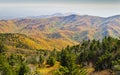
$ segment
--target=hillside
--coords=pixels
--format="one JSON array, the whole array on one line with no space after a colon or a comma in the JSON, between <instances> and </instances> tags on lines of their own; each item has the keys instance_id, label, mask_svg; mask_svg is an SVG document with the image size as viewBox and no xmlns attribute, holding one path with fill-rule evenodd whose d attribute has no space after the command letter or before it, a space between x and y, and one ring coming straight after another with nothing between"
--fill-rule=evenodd
<instances>
[{"instance_id":1,"label":"hillside","mask_svg":"<svg viewBox=\"0 0 120 75\"><path fill-rule=\"evenodd\" d=\"M35 39L29 36L27 36L23 34L15 33L1 33L0 36L0 42L4 43L6 45L11 48L11 47L14 48L30 49L34 50L38 49L42 49L53 50L56 46L56 48L61 49L62 47L66 47L68 43L68 46L69 45L68 41L69 43L69 41L61 39L57 39L49 40L43 41L45 40L38 38L40 39Z\"/></svg>"},{"instance_id":2,"label":"hillside","mask_svg":"<svg viewBox=\"0 0 120 75\"><path fill-rule=\"evenodd\" d=\"M0 42L5 44L6 46L12 48L10 47L15 48L29 49L42 49L42 48L38 41L35 40L25 35L16 33L15 34L9 33L3 34L5 33L1 34L0 35Z\"/></svg>"},{"instance_id":3,"label":"hillside","mask_svg":"<svg viewBox=\"0 0 120 75\"><path fill-rule=\"evenodd\" d=\"M8 53L8 49L6 47L7 42L0 44L0 73L3 75L42 75L40 74L45 75L120 75L119 70L120 72L120 40L115 38L109 37L105 37L102 41L96 40L92 40L84 41L80 44L72 46L68 46L60 51L57 51L55 48L53 51L45 50L27 50L27 52L18 50L20 51L15 53L14 52ZM18 35L20 36L24 36L25 35L18 34L2 34L2 36L8 36L13 38L17 38ZM5 39L3 40L8 41L7 39L5 40ZM16 41L15 39L14 42ZM16 42L15 44L17 44ZM12 43L11 44L12 46Z\"/></svg>"},{"instance_id":4,"label":"hillside","mask_svg":"<svg viewBox=\"0 0 120 75\"><path fill-rule=\"evenodd\" d=\"M71 14L73 15L65 16L58 16L60 17L55 16L47 18L38 18L40 17L34 18L36 17L32 18L33 17L29 18L18 19L4 20L0 20L0 33L18 33L27 35L39 41L40 44L42 48L50 49L54 49L55 48L60 49L67 46L68 45L74 45L82 41L82 40L86 40L91 39L89 40L96 39L101 39L105 37L106 36L111 36L117 38L120 36L120 15L113 16L105 18L103 17L94 16L84 15L79 15Z\"/></svg>"}]
</instances>

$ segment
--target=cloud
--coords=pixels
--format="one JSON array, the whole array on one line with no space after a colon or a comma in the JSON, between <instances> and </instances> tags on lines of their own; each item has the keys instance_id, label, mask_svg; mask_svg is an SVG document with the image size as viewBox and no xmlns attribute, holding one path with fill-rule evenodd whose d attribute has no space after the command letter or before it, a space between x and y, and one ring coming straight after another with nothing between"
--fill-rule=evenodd
<instances>
[{"instance_id":1,"label":"cloud","mask_svg":"<svg viewBox=\"0 0 120 75\"><path fill-rule=\"evenodd\" d=\"M41 0L8 0L10 1L6 0L0 0L0 8L0 13L1 11L0 17L4 16L4 17L8 16L9 18L9 16L13 17L13 16L15 17L24 16L22 17L27 16L34 16L47 15L57 13L67 13L72 12L77 13L81 15L85 15L102 16L104 17L109 16L116 15L120 14L120 2L119 4L118 0L63 0L65 1L61 0L43 0L45 1ZM1 2L1 1L5 1L3 2ZM11 1L11 3L8 2Z\"/></svg>"},{"instance_id":2,"label":"cloud","mask_svg":"<svg viewBox=\"0 0 120 75\"><path fill-rule=\"evenodd\" d=\"M16 17L23 16L32 16L47 15L57 13L65 13L72 12L77 13L81 15L87 15L102 16L106 17L107 16L118 15L120 12L120 5L118 4L101 4L103 3L99 4L91 3L92 4L87 3L89 4L83 3L75 3L77 4L69 3L70 4L63 3L65 4L61 3L28 3L30 4L22 3L0 3L0 13L1 11L0 17L3 16L12 16Z\"/></svg>"}]
</instances>

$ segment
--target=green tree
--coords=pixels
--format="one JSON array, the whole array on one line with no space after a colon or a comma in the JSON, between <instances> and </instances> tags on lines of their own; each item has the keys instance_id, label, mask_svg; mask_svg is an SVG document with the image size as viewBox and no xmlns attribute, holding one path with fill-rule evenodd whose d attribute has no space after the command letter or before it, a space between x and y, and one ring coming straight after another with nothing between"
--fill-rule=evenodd
<instances>
[{"instance_id":1,"label":"green tree","mask_svg":"<svg viewBox=\"0 0 120 75\"><path fill-rule=\"evenodd\" d=\"M41 55L40 54L39 61L39 65L40 63L39 67L41 67L44 62L44 57Z\"/></svg>"},{"instance_id":2,"label":"green tree","mask_svg":"<svg viewBox=\"0 0 120 75\"><path fill-rule=\"evenodd\" d=\"M21 64L18 75L24 75L28 73L29 73L29 69L26 64Z\"/></svg>"},{"instance_id":3,"label":"green tree","mask_svg":"<svg viewBox=\"0 0 120 75\"><path fill-rule=\"evenodd\" d=\"M0 74L3 75L13 75L14 73L12 70L12 69L7 60L5 56L5 55L0 54Z\"/></svg>"},{"instance_id":4,"label":"green tree","mask_svg":"<svg viewBox=\"0 0 120 75\"><path fill-rule=\"evenodd\" d=\"M60 62L62 67L63 65L62 69L64 70L58 70L61 71L61 73L65 73L62 75L79 75L81 71L79 70L81 70L80 67L77 66L76 61L76 57L74 53L70 52L70 48L69 47L69 51L65 49L66 50L62 50L61 55L61 61ZM65 71L64 69L65 67ZM63 67L64 67L64 68L63 69ZM67 70L68 70L68 71L67 72ZM62 71L63 71L64 72L62 72ZM81 75L82 75L82 74L81 73ZM84 74L83 73L83 75L84 75Z\"/></svg>"},{"instance_id":5,"label":"green tree","mask_svg":"<svg viewBox=\"0 0 120 75\"><path fill-rule=\"evenodd\" d=\"M4 53L7 49L7 48L4 44L0 43L0 53Z\"/></svg>"},{"instance_id":6,"label":"green tree","mask_svg":"<svg viewBox=\"0 0 120 75\"><path fill-rule=\"evenodd\" d=\"M50 56L47 61L47 64L51 66L54 66L56 61L54 57Z\"/></svg>"}]
</instances>

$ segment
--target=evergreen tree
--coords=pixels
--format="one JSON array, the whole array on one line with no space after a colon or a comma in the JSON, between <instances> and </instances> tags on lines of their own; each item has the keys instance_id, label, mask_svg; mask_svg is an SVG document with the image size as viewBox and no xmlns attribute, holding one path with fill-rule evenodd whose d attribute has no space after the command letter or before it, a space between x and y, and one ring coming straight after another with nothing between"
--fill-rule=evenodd
<instances>
[{"instance_id":1,"label":"evergreen tree","mask_svg":"<svg viewBox=\"0 0 120 75\"><path fill-rule=\"evenodd\" d=\"M40 68L44 62L44 58L41 54L39 58L39 62L40 66L39 64Z\"/></svg>"},{"instance_id":2,"label":"evergreen tree","mask_svg":"<svg viewBox=\"0 0 120 75\"><path fill-rule=\"evenodd\" d=\"M4 44L0 43L0 53L4 53L7 49L7 48Z\"/></svg>"},{"instance_id":3,"label":"evergreen tree","mask_svg":"<svg viewBox=\"0 0 120 75\"><path fill-rule=\"evenodd\" d=\"M28 73L29 73L29 69L26 64L22 63L20 67L18 75L24 75Z\"/></svg>"},{"instance_id":4,"label":"evergreen tree","mask_svg":"<svg viewBox=\"0 0 120 75\"><path fill-rule=\"evenodd\" d=\"M56 61L55 62L55 58L51 56L50 56L47 61L47 64L51 66L54 66Z\"/></svg>"}]
</instances>

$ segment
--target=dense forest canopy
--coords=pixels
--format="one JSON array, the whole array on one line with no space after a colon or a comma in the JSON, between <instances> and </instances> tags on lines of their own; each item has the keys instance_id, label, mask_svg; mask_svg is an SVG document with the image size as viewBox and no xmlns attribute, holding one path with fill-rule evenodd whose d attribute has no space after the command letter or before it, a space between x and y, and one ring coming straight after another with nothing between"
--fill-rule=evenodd
<instances>
[{"instance_id":1,"label":"dense forest canopy","mask_svg":"<svg viewBox=\"0 0 120 75\"><path fill-rule=\"evenodd\" d=\"M43 50L39 49L35 50L25 50L24 52L24 49L32 49L30 48L32 47L28 48L30 46L20 46L17 48L12 48L8 46L7 45L7 44L1 41L0 44L0 75L39 75L43 74L39 71L39 69L52 67L58 63L59 63L59 66L47 75L50 75L88 75L86 74L90 75L90 74L94 75L94 72L98 72L104 70L108 70L110 74L117 74L117 71L120 71L120 40L115 38L109 37L105 37L105 38L100 41L101 40L86 40L88 41L83 40L80 44L72 46L68 46L60 51L58 51L55 49L51 51L47 50ZM92 68L95 70L91 72L88 72L88 68ZM14 52L13 53L11 52L10 51L10 50ZM16 44L15 42L14 44ZM12 50L13 49L15 50Z\"/></svg>"}]
</instances>

